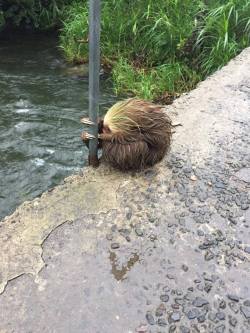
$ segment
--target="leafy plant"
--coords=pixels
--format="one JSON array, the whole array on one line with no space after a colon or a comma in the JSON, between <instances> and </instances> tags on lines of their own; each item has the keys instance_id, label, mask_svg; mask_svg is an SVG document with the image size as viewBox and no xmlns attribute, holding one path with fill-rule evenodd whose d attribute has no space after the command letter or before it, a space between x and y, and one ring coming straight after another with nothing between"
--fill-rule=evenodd
<instances>
[{"instance_id":1,"label":"leafy plant","mask_svg":"<svg viewBox=\"0 0 250 333\"><path fill-rule=\"evenodd\" d=\"M15 27L29 27L34 29L43 30L47 30L57 26L60 22L60 18L62 14L64 6L70 3L70 0L53 0L49 1L45 0L6 0L2 5L2 13L4 20L4 24L8 24Z\"/></svg>"}]
</instances>

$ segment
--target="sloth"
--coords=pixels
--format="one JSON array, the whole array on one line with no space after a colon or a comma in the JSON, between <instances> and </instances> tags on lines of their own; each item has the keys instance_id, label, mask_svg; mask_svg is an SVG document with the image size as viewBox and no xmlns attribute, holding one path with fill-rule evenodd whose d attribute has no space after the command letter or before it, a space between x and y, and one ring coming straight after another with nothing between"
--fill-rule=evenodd
<instances>
[{"instance_id":1,"label":"sloth","mask_svg":"<svg viewBox=\"0 0 250 333\"><path fill-rule=\"evenodd\" d=\"M171 120L164 111L164 106L154 104L140 99L130 98L115 104L109 109L103 119L99 119L98 124L98 149L102 149L102 154L101 161L107 163L113 167L122 171L140 171L146 168L151 167L160 162L169 150L171 142L173 126ZM96 137L83 131L81 138L88 147L89 140ZM86 124L87 122L83 120L81 121Z\"/></svg>"}]
</instances>

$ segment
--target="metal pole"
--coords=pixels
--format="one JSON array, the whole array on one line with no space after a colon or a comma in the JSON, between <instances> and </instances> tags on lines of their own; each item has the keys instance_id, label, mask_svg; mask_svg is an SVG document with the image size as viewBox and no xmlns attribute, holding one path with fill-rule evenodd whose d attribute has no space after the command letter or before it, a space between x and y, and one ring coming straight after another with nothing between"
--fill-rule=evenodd
<instances>
[{"instance_id":1,"label":"metal pole","mask_svg":"<svg viewBox=\"0 0 250 333\"><path fill-rule=\"evenodd\" d=\"M98 158L97 154L98 138L97 140L98 132L98 125L99 103L99 83L100 61L100 22L101 4L101 0L89 0L89 119L95 124L90 127L91 131L91 134L95 136L95 139L91 139L89 143L89 164L94 167L98 167Z\"/></svg>"}]
</instances>

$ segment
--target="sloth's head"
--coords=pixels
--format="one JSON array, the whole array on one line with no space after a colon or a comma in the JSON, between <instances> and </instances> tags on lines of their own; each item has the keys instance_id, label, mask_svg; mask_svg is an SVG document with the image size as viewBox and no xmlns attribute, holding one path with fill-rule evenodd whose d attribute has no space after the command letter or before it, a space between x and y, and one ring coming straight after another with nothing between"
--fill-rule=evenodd
<instances>
[{"instance_id":1,"label":"sloth's head","mask_svg":"<svg viewBox=\"0 0 250 333\"><path fill-rule=\"evenodd\" d=\"M152 116L151 117L152 112L159 112L162 107L139 99L131 98L126 100L118 102L109 109L104 118L103 125L103 133L121 133L130 135L140 131L144 124L147 124L153 121Z\"/></svg>"}]
</instances>

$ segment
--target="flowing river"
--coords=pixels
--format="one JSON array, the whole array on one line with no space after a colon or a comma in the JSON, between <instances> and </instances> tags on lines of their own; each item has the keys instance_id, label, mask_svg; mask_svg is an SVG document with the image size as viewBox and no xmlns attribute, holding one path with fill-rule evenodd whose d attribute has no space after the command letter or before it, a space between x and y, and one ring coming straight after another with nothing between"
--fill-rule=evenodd
<instances>
[{"instance_id":1,"label":"flowing river","mask_svg":"<svg viewBox=\"0 0 250 333\"><path fill-rule=\"evenodd\" d=\"M86 78L77 76L63 61L62 57L57 47L56 37L23 35L0 39L0 218L10 214L18 205L39 195L46 190L60 183L69 174L77 173L86 163L88 152L80 139L80 134L83 128L79 121L82 116L86 116L88 112L88 82ZM115 101L112 91L103 80L101 86L101 108L102 112Z\"/></svg>"}]
</instances>

